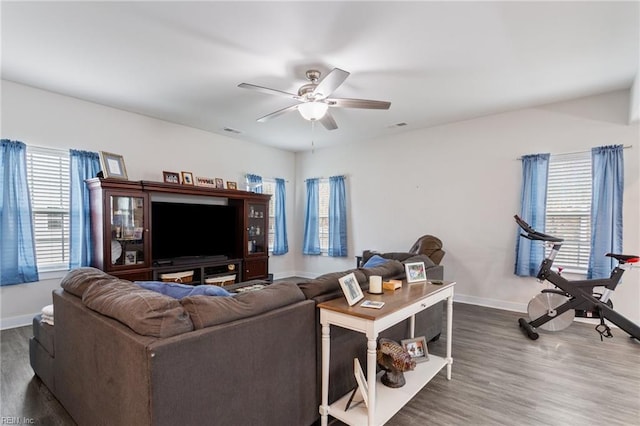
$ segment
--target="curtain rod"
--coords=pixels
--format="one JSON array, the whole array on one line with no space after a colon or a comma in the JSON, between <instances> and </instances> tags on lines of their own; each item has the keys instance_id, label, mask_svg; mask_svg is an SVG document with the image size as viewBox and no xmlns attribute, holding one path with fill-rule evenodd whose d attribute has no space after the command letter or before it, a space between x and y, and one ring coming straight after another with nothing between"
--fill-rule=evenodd
<instances>
[{"instance_id":1,"label":"curtain rod","mask_svg":"<svg viewBox=\"0 0 640 426\"><path fill-rule=\"evenodd\" d=\"M591 150L582 150L584 151L579 151L563 153L555 154L549 154L552 156L558 156L573 155L578 154L591 152ZM628 146L623 146L623 149L628 149L633 147L633 145L626 145ZM517 161L522 160L522 156L519 157L515 159Z\"/></svg>"}]
</instances>

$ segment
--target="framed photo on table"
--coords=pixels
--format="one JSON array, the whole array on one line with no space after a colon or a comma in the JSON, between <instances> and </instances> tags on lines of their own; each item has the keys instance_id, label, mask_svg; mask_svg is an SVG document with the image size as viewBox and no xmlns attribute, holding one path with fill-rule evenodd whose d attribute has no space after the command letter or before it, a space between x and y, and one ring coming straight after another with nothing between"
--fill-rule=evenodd
<instances>
[{"instance_id":1,"label":"framed photo on table","mask_svg":"<svg viewBox=\"0 0 640 426\"><path fill-rule=\"evenodd\" d=\"M401 340L401 346L408 352L412 359L417 363L428 361L428 349L426 339L424 336L416 338Z\"/></svg>"},{"instance_id":2,"label":"framed photo on table","mask_svg":"<svg viewBox=\"0 0 640 426\"><path fill-rule=\"evenodd\" d=\"M358 358L354 358L354 373L356 380L364 401L365 405L368 406L368 386L367 382L366 377L362 369Z\"/></svg>"},{"instance_id":3,"label":"framed photo on table","mask_svg":"<svg viewBox=\"0 0 640 426\"><path fill-rule=\"evenodd\" d=\"M407 283L426 282L427 279L426 274L426 270L424 262L415 262L411 263L406 263L405 266L406 277Z\"/></svg>"},{"instance_id":4,"label":"framed photo on table","mask_svg":"<svg viewBox=\"0 0 640 426\"><path fill-rule=\"evenodd\" d=\"M360 300L364 298L362 290L353 272L347 275L340 278L339 279L340 284L349 305L352 306Z\"/></svg>"},{"instance_id":5,"label":"framed photo on table","mask_svg":"<svg viewBox=\"0 0 640 426\"><path fill-rule=\"evenodd\" d=\"M128 179L123 157L120 155L102 151L100 151L99 154L101 167L104 178L109 178Z\"/></svg>"}]
</instances>

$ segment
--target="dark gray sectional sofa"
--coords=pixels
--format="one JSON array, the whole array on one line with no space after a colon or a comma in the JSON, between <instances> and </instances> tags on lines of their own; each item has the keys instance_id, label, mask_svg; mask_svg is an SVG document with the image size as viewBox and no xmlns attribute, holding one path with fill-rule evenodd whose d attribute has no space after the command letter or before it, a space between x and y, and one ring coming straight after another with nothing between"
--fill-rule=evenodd
<instances>
[{"instance_id":1,"label":"dark gray sectional sofa","mask_svg":"<svg viewBox=\"0 0 640 426\"><path fill-rule=\"evenodd\" d=\"M113 277L93 268L80 268L69 272L53 295L55 326L49 326L34 318L34 335L30 343L30 357L32 368L79 425L139 424L144 425L310 425L317 421L320 401L320 329L316 303L343 296L337 279L350 271L339 272L300 282L278 282L260 290L239 294L233 297L191 296L179 300L140 287L133 283ZM363 364L366 359L366 343L362 335L346 330L332 330L330 386L331 401L345 394L356 384L352 374L353 358L357 356ZM443 308L440 304L421 314L416 320L416 335L425 335L428 340L440 335ZM365 291L369 275L402 278L404 271L403 264L394 260L380 267L353 270ZM387 330L384 336L399 340L407 335L407 321ZM442 267L431 272L430 278L442 278Z\"/></svg>"}]
</instances>

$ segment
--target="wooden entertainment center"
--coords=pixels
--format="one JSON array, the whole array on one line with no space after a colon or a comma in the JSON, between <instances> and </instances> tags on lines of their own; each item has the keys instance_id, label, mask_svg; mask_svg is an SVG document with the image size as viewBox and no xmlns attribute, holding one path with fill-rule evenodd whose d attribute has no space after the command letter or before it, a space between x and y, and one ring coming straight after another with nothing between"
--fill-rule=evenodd
<instances>
[{"instance_id":1,"label":"wooden entertainment center","mask_svg":"<svg viewBox=\"0 0 640 426\"><path fill-rule=\"evenodd\" d=\"M93 266L117 277L129 280L159 280L160 274L190 270L194 271L192 284L203 284L205 280L235 274L237 282L268 278L268 266L269 195L236 190L147 181L132 181L117 179L96 178L87 180L90 196L93 248ZM210 258L194 258L158 263L152 252L152 230L151 205L155 197L186 197L211 201L235 208L233 252L226 256L214 256ZM189 220L189 218L176 218L176 220ZM220 222L221 227L230 225ZM200 234L192 238L203 238Z\"/></svg>"}]
</instances>

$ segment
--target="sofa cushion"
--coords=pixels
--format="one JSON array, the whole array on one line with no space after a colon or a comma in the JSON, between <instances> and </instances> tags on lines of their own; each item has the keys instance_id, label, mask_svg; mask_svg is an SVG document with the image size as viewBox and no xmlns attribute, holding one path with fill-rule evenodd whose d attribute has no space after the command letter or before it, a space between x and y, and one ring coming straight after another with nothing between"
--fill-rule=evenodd
<instances>
[{"instance_id":1,"label":"sofa cushion","mask_svg":"<svg viewBox=\"0 0 640 426\"><path fill-rule=\"evenodd\" d=\"M83 295L88 288L88 287L97 282L104 283L109 282L116 279L116 278L98 269L91 267L80 267L70 271L62 278L60 285L66 291L79 297L83 297Z\"/></svg>"},{"instance_id":2,"label":"sofa cushion","mask_svg":"<svg viewBox=\"0 0 640 426\"><path fill-rule=\"evenodd\" d=\"M185 297L198 295L213 296L232 296L225 288L213 285L203 285L195 286L184 284L160 282L158 281L136 281L134 283L143 288L163 294L177 299L181 299Z\"/></svg>"},{"instance_id":3,"label":"sofa cushion","mask_svg":"<svg viewBox=\"0 0 640 426\"><path fill-rule=\"evenodd\" d=\"M82 300L85 305L90 309L117 320L131 328L135 332L141 335L163 338L185 333L193 330L193 325L187 313L178 300L162 294L142 288L128 281L112 278L111 281L97 285L91 285L84 293Z\"/></svg>"},{"instance_id":4,"label":"sofa cushion","mask_svg":"<svg viewBox=\"0 0 640 426\"><path fill-rule=\"evenodd\" d=\"M396 260L387 260L386 262L380 265L370 268L363 267L361 270L365 275L368 278L375 275L380 276L384 279L389 279L394 278L401 277L404 272L404 264Z\"/></svg>"},{"instance_id":5,"label":"sofa cushion","mask_svg":"<svg viewBox=\"0 0 640 426\"><path fill-rule=\"evenodd\" d=\"M358 282L361 286L365 285L364 289L368 288L368 279L362 270L356 269L339 272L334 272L322 275L312 280L299 283L299 286L308 300L320 295L342 289L341 288L338 279L352 272L354 273Z\"/></svg>"},{"instance_id":6,"label":"sofa cushion","mask_svg":"<svg viewBox=\"0 0 640 426\"><path fill-rule=\"evenodd\" d=\"M245 292L232 297L188 296L179 301L189 314L196 330L230 322L244 318L253 316L304 300L304 295L295 283L283 282L270 285L261 290Z\"/></svg>"},{"instance_id":7,"label":"sofa cushion","mask_svg":"<svg viewBox=\"0 0 640 426\"><path fill-rule=\"evenodd\" d=\"M372 257L368 259L364 265L361 267L366 268L372 268L383 264L389 261L389 260L382 257L378 255L373 255Z\"/></svg>"}]
</instances>

